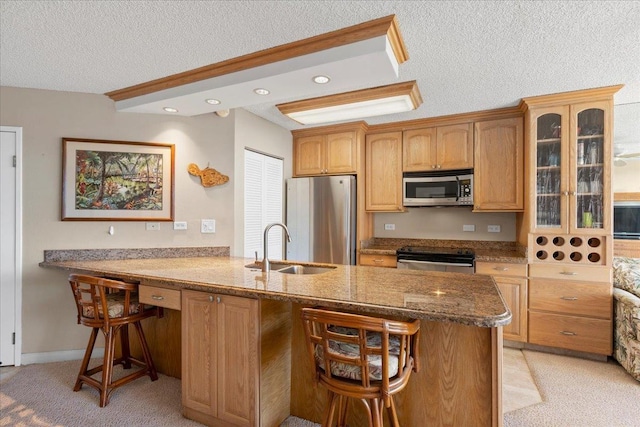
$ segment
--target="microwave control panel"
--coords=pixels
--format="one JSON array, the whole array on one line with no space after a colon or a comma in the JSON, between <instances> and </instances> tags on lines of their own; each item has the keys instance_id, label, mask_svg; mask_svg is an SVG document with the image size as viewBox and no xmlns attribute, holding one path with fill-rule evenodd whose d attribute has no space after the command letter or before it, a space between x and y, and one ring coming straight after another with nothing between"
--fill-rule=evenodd
<instances>
[{"instance_id":1,"label":"microwave control panel","mask_svg":"<svg viewBox=\"0 0 640 427\"><path fill-rule=\"evenodd\" d=\"M460 194L458 202L463 205L473 205L472 183L472 179L459 179L459 188Z\"/></svg>"}]
</instances>

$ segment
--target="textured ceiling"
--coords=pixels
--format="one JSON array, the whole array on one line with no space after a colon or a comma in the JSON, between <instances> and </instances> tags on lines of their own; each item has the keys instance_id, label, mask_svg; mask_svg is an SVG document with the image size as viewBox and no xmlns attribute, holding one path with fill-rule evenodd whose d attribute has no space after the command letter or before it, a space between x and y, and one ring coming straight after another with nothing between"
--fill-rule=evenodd
<instances>
[{"instance_id":1,"label":"textured ceiling","mask_svg":"<svg viewBox=\"0 0 640 427\"><path fill-rule=\"evenodd\" d=\"M368 123L373 124L513 106L523 97L618 84L626 85L615 96L615 105L640 103L640 1L541 1L197 1L0 1L0 85L100 94L389 15L396 14L410 59L400 66L399 81L417 80L425 103L416 111L368 119ZM246 108L250 111L289 130L302 127L281 114L271 102Z\"/></svg>"}]
</instances>

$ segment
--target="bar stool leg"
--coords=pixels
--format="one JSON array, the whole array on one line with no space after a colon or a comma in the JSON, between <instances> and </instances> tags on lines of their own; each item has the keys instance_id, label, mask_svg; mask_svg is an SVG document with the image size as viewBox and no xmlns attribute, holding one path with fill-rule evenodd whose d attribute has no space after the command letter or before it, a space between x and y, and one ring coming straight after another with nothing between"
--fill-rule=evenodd
<instances>
[{"instance_id":1,"label":"bar stool leg","mask_svg":"<svg viewBox=\"0 0 640 427\"><path fill-rule=\"evenodd\" d=\"M397 417L397 413L393 397L390 397L390 401L391 407L387 408L388 418L389 416L390 425L393 427L399 427L399 422Z\"/></svg>"},{"instance_id":2,"label":"bar stool leg","mask_svg":"<svg viewBox=\"0 0 640 427\"><path fill-rule=\"evenodd\" d=\"M82 381L81 377L86 374L88 366L95 343L99 329L96 327L92 329L90 337L80 369L76 382L73 389L75 391L79 391L82 386Z\"/></svg>"},{"instance_id":3,"label":"bar stool leg","mask_svg":"<svg viewBox=\"0 0 640 427\"><path fill-rule=\"evenodd\" d=\"M148 374L152 381L154 381L158 379L157 371L150 353L140 321L138 321L133 323L135 327L137 333L140 340L143 356L146 366Z\"/></svg>"},{"instance_id":4,"label":"bar stool leg","mask_svg":"<svg viewBox=\"0 0 640 427\"><path fill-rule=\"evenodd\" d=\"M107 405L109 396L109 389L111 384L113 365L115 346L115 337L116 331L111 326L107 331L105 338L105 350L102 369L102 383L100 387L100 402L99 406L103 407Z\"/></svg>"},{"instance_id":5,"label":"bar stool leg","mask_svg":"<svg viewBox=\"0 0 640 427\"><path fill-rule=\"evenodd\" d=\"M338 426L341 427L345 427L347 426L346 422L348 407L349 400L350 399L345 396L340 395L339 397L338 418Z\"/></svg>"},{"instance_id":6,"label":"bar stool leg","mask_svg":"<svg viewBox=\"0 0 640 427\"><path fill-rule=\"evenodd\" d=\"M128 325L124 324L120 329L121 352L122 364L124 369L131 369L130 353L129 330Z\"/></svg>"}]
</instances>

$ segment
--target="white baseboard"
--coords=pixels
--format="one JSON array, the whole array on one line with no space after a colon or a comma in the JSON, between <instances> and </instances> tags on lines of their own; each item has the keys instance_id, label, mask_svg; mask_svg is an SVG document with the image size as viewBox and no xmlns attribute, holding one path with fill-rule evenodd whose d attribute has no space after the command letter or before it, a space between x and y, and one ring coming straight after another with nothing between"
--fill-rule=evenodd
<instances>
[{"instance_id":1,"label":"white baseboard","mask_svg":"<svg viewBox=\"0 0 640 427\"><path fill-rule=\"evenodd\" d=\"M69 350L65 351L44 352L38 353L23 353L21 356L21 364L24 365L46 363L74 360L82 360L84 356L85 350ZM104 348L94 348L92 355L92 358L99 357L103 357L104 353Z\"/></svg>"}]
</instances>

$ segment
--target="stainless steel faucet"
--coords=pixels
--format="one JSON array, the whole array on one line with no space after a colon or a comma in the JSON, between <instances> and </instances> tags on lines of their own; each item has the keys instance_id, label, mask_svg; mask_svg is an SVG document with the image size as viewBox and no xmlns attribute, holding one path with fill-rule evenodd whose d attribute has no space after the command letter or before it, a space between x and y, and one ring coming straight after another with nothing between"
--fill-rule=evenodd
<instances>
[{"instance_id":1,"label":"stainless steel faucet","mask_svg":"<svg viewBox=\"0 0 640 427\"><path fill-rule=\"evenodd\" d=\"M282 227L286 234L287 240L289 242L291 242L291 238L288 229L285 224L279 223L271 223L266 226L264 231L263 248L263 253L262 272L270 272L270 263L268 259L268 234L270 229L274 226L278 226Z\"/></svg>"}]
</instances>

